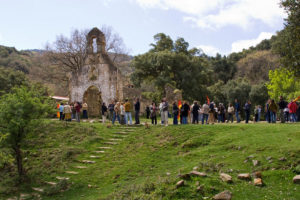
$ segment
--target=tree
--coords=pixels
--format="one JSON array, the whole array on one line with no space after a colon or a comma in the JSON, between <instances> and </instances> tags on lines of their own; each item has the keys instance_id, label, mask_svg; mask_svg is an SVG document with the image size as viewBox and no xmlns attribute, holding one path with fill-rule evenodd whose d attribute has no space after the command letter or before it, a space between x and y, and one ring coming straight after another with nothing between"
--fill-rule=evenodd
<instances>
[{"instance_id":1,"label":"tree","mask_svg":"<svg viewBox=\"0 0 300 200\"><path fill-rule=\"evenodd\" d=\"M154 40L157 42L154 44L149 44L154 48L151 51L157 52L166 50L171 51L172 51L174 47L173 42L173 40L169 37L171 36L168 36L163 33L159 33L155 35L154 36Z\"/></svg>"},{"instance_id":2,"label":"tree","mask_svg":"<svg viewBox=\"0 0 300 200\"><path fill-rule=\"evenodd\" d=\"M75 29L71 34L70 38L66 37L62 35L58 36L56 40L52 45L48 44L46 48L46 55L52 64L59 66L65 72L72 72L76 74L84 65L85 61L87 57L87 38L88 30L79 30ZM122 39L118 34L114 32L112 28L108 26L103 26L102 30L105 36L106 42L106 51L114 54L113 58L113 62L123 60L118 58L118 56L121 56L126 53L126 49Z\"/></svg>"},{"instance_id":3,"label":"tree","mask_svg":"<svg viewBox=\"0 0 300 200\"><path fill-rule=\"evenodd\" d=\"M110 26L103 25L100 30L104 33L106 41L106 51L112 54L111 58L114 63L118 63L123 61L124 54L126 57L128 53L128 51L125 45L121 36L113 30L114 29Z\"/></svg>"},{"instance_id":4,"label":"tree","mask_svg":"<svg viewBox=\"0 0 300 200\"><path fill-rule=\"evenodd\" d=\"M253 85L249 94L250 99L253 105L264 105L268 99L269 98L268 93L267 87L266 87L265 83L260 83L262 84Z\"/></svg>"},{"instance_id":5,"label":"tree","mask_svg":"<svg viewBox=\"0 0 300 200\"><path fill-rule=\"evenodd\" d=\"M300 77L300 0L281 0L281 4L287 13L289 17L285 21L285 28L278 33L278 37L276 41L273 46L273 50L281 56L281 62L283 66L293 72L295 76Z\"/></svg>"},{"instance_id":6,"label":"tree","mask_svg":"<svg viewBox=\"0 0 300 200\"><path fill-rule=\"evenodd\" d=\"M280 63L279 62L279 56L278 56L274 54L269 51L263 50L265 51L255 51L251 53L250 53L245 57L239 60L236 65L237 65L237 70L236 77L241 77L246 79L250 81L251 84L257 84L261 82L265 82L269 80L269 70L274 70L274 69L279 67Z\"/></svg>"},{"instance_id":7,"label":"tree","mask_svg":"<svg viewBox=\"0 0 300 200\"><path fill-rule=\"evenodd\" d=\"M51 110L51 107L49 106L48 97L41 93L41 88L33 86L29 88L22 86L24 87L15 88L13 92L5 95L1 97L0 106L0 138L6 136L2 142L2 146L6 146L12 149L14 153L14 157L16 162L19 176L20 180L24 174L22 154L22 143L27 134L31 131L32 127L40 124L42 118L46 116Z\"/></svg>"},{"instance_id":8,"label":"tree","mask_svg":"<svg viewBox=\"0 0 300 200\"><path fill-rule=\"evenodd\" d=\"M211 59L213 71L214 71L215 81L222 80L225 84L234 77L234 76L236 72L237 71L236 66L231 60L224 56L223 58L220 54L217 54L216 57L212 57Z\"/></svg>"},{"instance_id":9,"label":"tree","mask_svg":"<svg viewBox=\"0 0 300 200\"><path fill-rule=\"evenodd\" d=\"M0 67L0 96L1 96L7 93L11 92L11 89L16 86L27 85L28 85L28 82L25 76L25 74L19 71L15 71L11 69Z\"/></svg>"},{"instance_id":10,"label":"tree","mask_svg":"<svg viewBox=\"0 0 300 200\"><path fill-rule=\"evenodd\" d=\"M279 69L275 69L274 71L270 71L269 73L269 77L270 81L267 85L268 91L269 94L272 99L279 99L280 95L290 99L294 99L294 98L299 96L300 94L300 81L294 76L293 72L290 71L285 68L281 68Z\"/></svg>"},{"instance_id":11,"label":"tree","mask_svg":"<svg viewBox=\"0 0 300 200\"><path fill-rule=\"evenodd\" d=\"M182 90L184 99L191 100L197 99L200 100L204 100L207 90L205 84L209 82L208 64L204 58L197 55L198 51L195 50L195 48L190 51L188 49L189 44L182 38L177 39L174 44L170 37L162 33L154 35L155 44L150 44L154 47L147 52L147 53L135 56L131 63L131 65L134 70L131 76L132 82L139 88L143 82L153 83L162 94L166 84L170 84L176 88Z\"/></svg>"},{"instance_id":12,"label":"tree","mask_svg":"<svg viewBox=\"0 0 300 200\"><path fill-rule=\"evenodd\" d=\"M233 103L235 99L239 99L237 100L242 104L244 104L248 99L249 101L249 94L251 90L251 86L247 80L239 78L239 79L227 81L229 82L225 85L224 86L224 91L226 95L227 102L229 103Z\"/></svg>"},{"instance_id":13,"label":"tree","mask_svg":"<svg viewBox=\"0 0 300 200\"><path fill-rule=\"evenodd\" d=\"M46 49L47 53L46 55L49 59L51 63L59 66L65 72L69 72L78 73L81 68L83 67L85 60L87 57L87 39L86 41L87 30L84 30L80 31L76 29L71 34L70 38L68 38L62 35L58 36L56 40L53 44L54 45L47 45Z\"/></svg>"}]
</instances>

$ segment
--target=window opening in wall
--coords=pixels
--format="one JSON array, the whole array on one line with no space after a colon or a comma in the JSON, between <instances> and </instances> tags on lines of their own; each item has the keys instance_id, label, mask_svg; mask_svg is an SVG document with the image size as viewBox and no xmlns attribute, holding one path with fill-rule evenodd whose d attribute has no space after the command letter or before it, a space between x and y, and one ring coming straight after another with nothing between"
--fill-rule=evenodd
<instances>
[{"instance_id":1,"label":"window opening in wall","mask_svg":"<svg viewBox=\"0 0 300 200\"><path fill-rule=\"evenodd\" d=\"M97 38L93 38L93 42L92 45L93 49L93 53L97 53Z\"/></svg>"}]
</instances>

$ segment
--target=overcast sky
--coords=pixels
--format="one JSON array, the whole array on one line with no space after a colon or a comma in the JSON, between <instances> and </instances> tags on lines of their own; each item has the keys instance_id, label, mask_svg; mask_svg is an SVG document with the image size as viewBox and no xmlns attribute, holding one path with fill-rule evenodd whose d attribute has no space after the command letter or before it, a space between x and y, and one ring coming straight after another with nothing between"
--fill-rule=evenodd
<instances>
[{"instance_id":1,"label":"overcast sky","mask_svg":"<svg viewBox=\"0 0 300 200\"><path fill-rule=\"evenodd\" d=\"M150 47L149 44L153 42L153 36L157 33L162 32L171 36L174 40L182 36L190 45L190 47L198 47L203 49L206 54L214 55L218 52L224 54L240 51L258 43L262 40L270 37L283 28L283 19L287 16L279 5L280 0L0 0L0 45L13 46L20 50L23 49L39 49L44 48L46 43L55 41L57 35L62 34L68 36L73 29L84 29L96 27L100 27L105 24L112 27L123 38L124 42L132 55L136 55L148 51Z\"/></svg>"}]
</instances>

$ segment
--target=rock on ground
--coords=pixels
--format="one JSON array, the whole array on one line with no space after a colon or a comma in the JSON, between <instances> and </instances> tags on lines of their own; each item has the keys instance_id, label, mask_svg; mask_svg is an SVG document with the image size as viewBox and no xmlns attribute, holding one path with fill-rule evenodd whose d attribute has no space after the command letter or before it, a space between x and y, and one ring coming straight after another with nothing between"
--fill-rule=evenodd
<instances>
[{"instance_id":1,"label":"rock on ground","mask_svg":"<svg viewBox=\"0 0 300 200\"><path fill-rule=\"evenodd\" d=\"M193 176L206 177L207 175L207 174L203 172L199 172L194 170L190 172L190 175Z\"/></svg>"},{"instance_id":2,"label":"rock on ground","mask_svg":"<svg viewBox=\"0 0 300 200\"><path fill-rule=\"evenodd\" d=\"M262 186L263 184L262 179L260 178L255 178L254 181L254 185L257 186Z\"/></svg>"},{"instance_id":3,"label":"rock on ground","mask_svg":"<svg viewBox=\"0 0 300 200\"><path fill-rule=\"evenodd\" d=\"M181 180L176 183L176 188L178 188L184 186L184 180Z\"/></svg>"},{"instance_id":4,"label":"rock on ground","mask_svg":"<svg viewBox=\"0 0 300 200\"><path fill-rule=\"evenodd\" d=\"M255 172L254 171L253 176L256 178L262 178L262 173L259 171Z\"/></svg>"},{"instance_id":5,"label":"rock on ground","mask_svg":"<svg viewBox=\"0 0 300 200\"><path fill-rule=\"evenodd\" d=\"M213 197L214 200L231 200L232 196L231 192L227 190L224 191L218 194Z\"/></svg>"},{"instance_id":6,"label":"rock on ground","mask_svg":"<svg viewBox=\"0 0 300 200\"><path fill-rule=\"evenodd\" d=\"M257 160L252 160L253 164L253 166L258 166L259 165L259 161Z\"/></svg>"},{"instance_id":7,"label":"rock on ground","mask_svg":"<svg viewBox=\"0 0 300 200\"><path fill-rule=\"evenodd\" d=\"M296 175L293 179L293 182L296 184L300 184L300 175Z\"/></svg>"},{"instance_id":8,"label":"rock on ground","mask_svg":"<svg viewBox=\"0 0 300 200\"><path fill-rule=\"evenodd\" d=\"M251 178L250 174L248 173L242 173L244 174L239 174L238 177L238 179L245 180L250 180Z\"/></svg>"},{"instance_id":9,"label":"rock on ground","mask_svg":"<svg viewBox=\"0 0 300 200\"><path fill-rule=\"evenodd\" d=\"M230 175L223 173L222 174L221 172L220 177L222 180L223 181L229 183L233 182L232 181L232 177Z\"/></svg>"}]
</instances>

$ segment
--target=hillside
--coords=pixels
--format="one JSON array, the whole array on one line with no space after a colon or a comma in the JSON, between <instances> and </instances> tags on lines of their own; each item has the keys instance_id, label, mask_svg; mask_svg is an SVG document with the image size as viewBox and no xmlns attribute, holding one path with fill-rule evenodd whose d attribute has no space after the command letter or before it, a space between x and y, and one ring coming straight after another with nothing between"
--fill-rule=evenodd
<instances>
[{"instance_id":1,"label":"hillside","mask_svg":"<svg viewBox=\"0 0 300 200\"><path fill-rule=\"evenodd\" d=\"M32 81L41 83L48 87L53 94L61 96L68 96L68 77L66 73L60 70L59 66L52 66L44 55L45 51L36 49L30 50L25 50L19 51L12 47L8 47L0 45L0 67L2 67L18 71L25 73L28 78ZM122 74L126 75L132 72L132 70L129 66L130 61L133 57L126 55L118 55L111 53L109 53L110 58L116 62Z\"/></svg>"},{"instance_id":2,"label":"hillside","mask_svg":"<svg viewBox=\"0 0 300 200\"><path fill-rule=\"evenodd\" d=\"M293 200L300 199L300 185L294 184L292 180L295 175L300 173L300 124L294 124L238 124L226 124L210 126L197 126L193 125L164 127L158 126L147 129L143 126L130 128L117 126L109 128L99 123L73 123L66 128L61 122L47 120L41 128L34 131L31 136L26 139L24 151L28 181L20 187L12 187L14 170L8 166L1 170L0 175L1 180L0 199L12 197L21 192L24 197L39 199L39 194L44 199L58 199L62 200L81 199L198 199L209 199L216 194L228 189L232 194L234 199L252 200L257 199L282 199ZM253 175L250 181L237 179L239 173L251 173L261 171L264 185L260 187L253 185ZM182 175L191 172L195 166L197 171L206 173L207 177L188 176L178 177L178 173ZM219 178L220 172L224 172L232 176L233 183L225 183ZM182 179L186 182L183 186L176 189L176 183ZM45 190L42 192L33 192L31 187ZM58 181L56 177L70 178L71 179ZM83 163L83 159L95 162L91 164ZM257 160L258 164L254 167L253 160Z\"/></svg>"}]
</instances>

